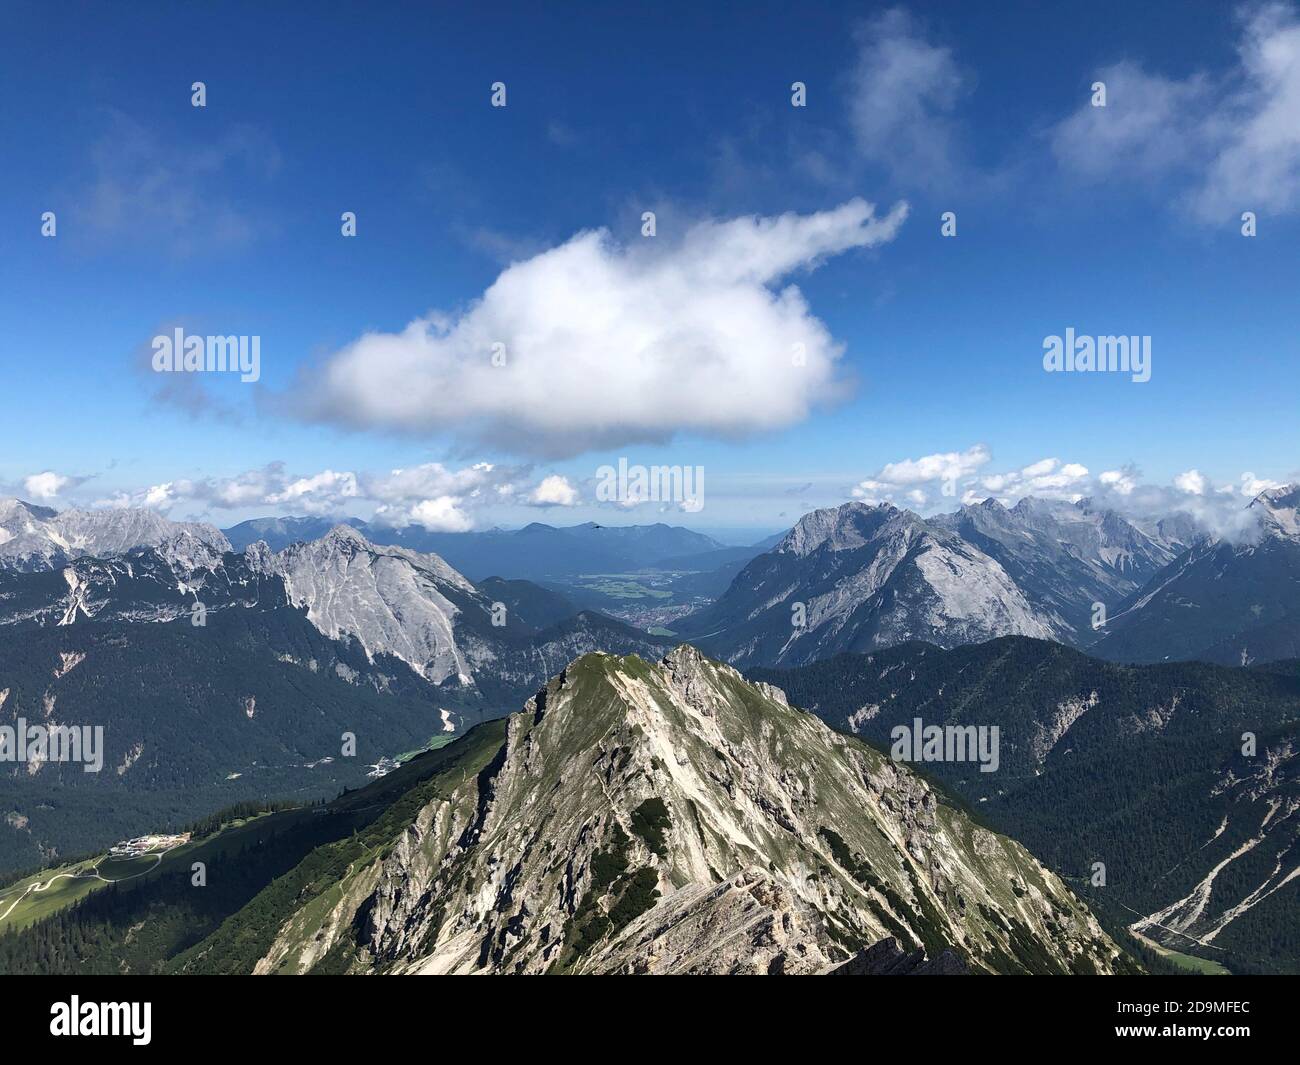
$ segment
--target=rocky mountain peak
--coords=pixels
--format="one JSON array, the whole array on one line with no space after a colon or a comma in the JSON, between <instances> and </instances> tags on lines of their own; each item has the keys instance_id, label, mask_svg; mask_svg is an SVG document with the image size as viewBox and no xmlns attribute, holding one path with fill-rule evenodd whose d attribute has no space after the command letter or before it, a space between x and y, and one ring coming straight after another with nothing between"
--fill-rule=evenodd
<instances>
[{"instance_id":1,"label":"rocky mountain peak","mask_svg":"<svg viewBox=\"0 0 1300 1065\"><path fill-rule=\"evenodd\" d=\"M273 569L275 554L266 541L258 540L247 546L244 551L245 561L254 572L268 573Z\"/></svg>"},{"instance_id":2,"label":"rocky mountain peak","mask_svg":"<svg viewBox=\"0 0 1300 1065\"><path fill-rule=\"evenodd\" d=\"M53 519L58 513L55 509L34 504L24 500L12 497L8 498L0 498L0 522L4 522L20 514L34 520L43 521Z\"/></svg>"},{"instance_id":3,"label":"rocky mountain peak","mask_svg":"<svg viewBox=\"0 0 1300 1065\"><path fill-rule=\"evenodd\" d=\"M863 546L880 533L886 525L909 518L918 522L916 517L887 503L875 505L854 501L832 508L819 509L804 515L774 550L805 556L822 547L835 551L853 550Z\"/></svg>"},{"instance_id":4,"label":"rocky mountain peak","mask_svg":"<svg viewBox=\"0 0 1300 1065\"><path fill-rule=\"evenodd\" d=\"M908 950L954 948L978 971L1014 967L1031 942L1035 963L1110 971L1119 953L1071 892L1016 844L970 824L910 771L776 698L690 647L678 647L656 664L635 656L587 655L572 663L507 724L505 744L485 771L427 804L392 850L343 886L335 910L284 932L266 962L311 965L349 928L360 927L358 967L394 972L822 972L892 935Z\"/></svg>"},{"instance_id":5,"label":"rocky mountain peak","mask_svg":"<svg viewBox=\"0 0 1300 1065\"><path fill-rule=\"evenodd\" d=\"M350 525L340 523L333 526L322 539L327 545L336 547L349 546L364 548L372 548L374 545L356 529Z\"/></svg>"},{"instance_id":6,"label":"rocky mountain peak","mask_svg":"<svg viewBox=\"0 0 1300 1065\"><path fill-rule=\"evenodd\" d=\"M384 653L398 657L434 684L455 677L467 684L474 673L455 637L456 620L467 605L482 606L482 598L471 582L436 555L418 553L405 548L374 545L352 526L339 524L319 540L295 543L274 554L263 543L250 546L247 556L258 571L282 578L290 603L305 608L312 623L329 637L355 636L369 654Z\"/></svg>"},{"instance_id":7,"label":"rocky mountain peak","mask_svg":"<svg viewBox=\"0 0 1300 1065\"><path fill-rule=\"evenodd\" d=\"M1266 536L1291 540L1300 538L1300 485L1291 484L1261 492L1251 503L1248 509L1258 513L1262 530Z\"/></svg>"}]
</instances>

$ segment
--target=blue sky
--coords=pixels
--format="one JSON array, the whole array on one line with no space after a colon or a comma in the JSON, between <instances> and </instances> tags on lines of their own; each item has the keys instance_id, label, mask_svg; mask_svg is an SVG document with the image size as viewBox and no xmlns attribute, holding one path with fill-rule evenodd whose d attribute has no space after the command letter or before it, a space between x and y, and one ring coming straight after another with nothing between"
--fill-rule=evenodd
<instances>
[{"instance_id":1,"label":"blue sky","mask_svg":"<svg viewBox=\"0 0 1300 1065\"><path fill-rule=\"evenodd\" d=\"M455 528L590 520L775 530L810 508L860 498L945 510L961 498L1047 494L1137 499L1139 482L1169 500L1240 502L1252 490L1296 475L1300 165L1300 16L1292 5L1152 4L974 4L622 5L497 5L480 13L381 3L308 16L236 4L10 5L3 48L0 282L0 490L57 506L143 504L224 524L266 513L348 513ZM179 325L191 333L260 336L260 382L151 372L149 342ZM618 460L704 467L706 504L699 511L597 503L596 470ZM1065 332L1151 336L1152 379L1044 372L1043 338ZM512 353L501 374L470 365L494 336ZM784 350L798 336L814 340L807 373L791 375ZM341 212L357 212L357 237L340 235ZM1107 82L1107 107L1089 106L1095 80ZM1241 212L1257 212L1257 236L1241 235ZM807 107L791 107L792 82L807 84ZM957 236L940 236L942 212L956 212ZM505 82L508 106L492 108L490 85ZM191 107L192 82L206 83L207 107ZM40 235L44 211L56 212L57 236ZM641 235L646 210L656 212L656 236Z\"/></svg>"}]
</instances>

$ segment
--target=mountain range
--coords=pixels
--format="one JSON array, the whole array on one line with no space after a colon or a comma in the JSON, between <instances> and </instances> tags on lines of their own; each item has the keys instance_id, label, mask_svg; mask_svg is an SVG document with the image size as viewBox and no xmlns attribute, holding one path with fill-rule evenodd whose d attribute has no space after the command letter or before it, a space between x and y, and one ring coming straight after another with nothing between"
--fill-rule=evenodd
<instances>
[{"instance_id":1,"label":"mountain range","mask_svg":"<svg viewBox=\"0 0 1300 1065\"><path fill-rule=\"evenodd\" d=\"M294 608L330 640L356 640L368 657L391 656L431 683L450 690L494 691L521 683L525 692L561 663L547 656L548 643L568 645L579 630L598 632L602 645L628 644L627 650L650 648L655 640L614 620L563 606L563 598L521 581L488 584L497 598L490 597L439 557L400 547L372 544L353 526L337 525L315 542L295 542L277 553L260 541L236 554L219 533L205 541L186 527L170 531L150 528L140 544L108 558L85 551L69 561L50 562L38 569L36 559L52 557L47 553L27 555L19 567L0 570L0 626L67 626L88 622L198 622L225 610ZM511 606L526 601L533 605L542 597L550 604L543 616L557 631L547 632Z\"/></svg>"},{"instance_id":2,"label":"mountain range","mask_svg":"<svg viewBox=\"0 0 1300 1065\"><path fill-rule=\"evenodd\" d=\"M0 570L48 570L82 557L109 558L138 547L155 547L165 556L181 558L231 551L231 544L219 530L209 524L172 522L152 510L140 508L58 511L11 498L0 500Z\"/></svg>"},{"instance_id":3,"label":"mountain range","mask_svg":"<svg viewBox=\"0 0 1300 1065\"><path fill-rule=\"evenodd\" d=\"M993 499L929 519L891 506L852 503L806 514L773 549L750 560L716 601L675 624L675 633L742 667L803 665L841 652L861 652L919 639L946 648L1011 634L1050 639L1122 661L1151 661L1191 658L1240 663L1293 656L1300 647L1300 618L1291 605L1300 575L1300 489L1286 488L1263 493L1250 505L1251 534L1235 541L1214 538L1182 515L1140 524L1084 501L1069 503L1027 499L1008 509Z\"/></svg>"},{"instance_id":4,"label":"mountain range","mask_svg":"<svg viewBox=\"0 0 1300 1065\"><path fill-rule=\"evenodd\" d=\"M726 548L707 536L669 526L607 527L589 523L562 530L537 523L512 532L436 533L310 518L261 519L221 532L209 525L171 522L143 511L57 512L12 500L0 504L0 572L45 572L79 560L116 558L131 549L151 548L179 575L218 568L213 561L228 553L290 567L278 576L296 584L314 619L337 610L308 589L310 571L312 548L295 546L356 537L388 560L379 569L390 576L423 566L418 601L434 604L399 635L384 619L369 618L379 650L401 644L413 667L447 675L462 672L434 616L467 609L457 599L475 580L530 581L579 609L618 610L621 599L579 575L671 572L665 584L699 607L670 613L672 632L739 666L785 666L917 640L950 647L1011 634L1053 639L1114 660L1139 662L1197 658L1226 663L1271 661L1300 653L1300 623L1291 606L1300 571L1300 490L1293 486L1264 492L1247 507L1248 530L1232 540L1215 537L1181 513L1141 522L1084 500L1072 503L1026 498L1010 509L991 499L926 519L886 504L851 503L807 514L785 535L744 548ZM321 621L335 633L347 626Z\"/></svg>"},{"instance_id":5,"label":"mountain range","mask_svg":"<svg viewBox=\"0 0 1300 1065\"><path fill-rule=\"evenodd\" d=\"M537 580L581 574L628 573L649 567L668 568L678 566L709 570L756 555L763 547L727 547L711 537L690 530L661 523L647 526L606 526L591 522L563 529L537 522L520 529L457 533L429 531L417 526L391 527L350 518L339 522L327 518L254 518L224 531L236 551L260 541L277 551L300 541L313 541L326 535L337 523L353 526L373 544L403 547L421 553L435 553L460 572L475 580L496 576Z\"/></svg>"}]
</instances>

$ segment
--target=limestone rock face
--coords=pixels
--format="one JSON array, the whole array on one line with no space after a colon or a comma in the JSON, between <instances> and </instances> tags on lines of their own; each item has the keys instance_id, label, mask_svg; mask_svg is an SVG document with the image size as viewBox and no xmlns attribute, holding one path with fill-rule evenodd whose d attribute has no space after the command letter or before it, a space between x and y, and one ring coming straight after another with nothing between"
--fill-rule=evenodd
<instances>
[{"instance_id":1,"label":"limestone rock face","mask_svg":"<svg viewBox=\"0 0 1300 1065\"><path fill-rule=\"evenodd\" d=\"M945 526L889 505L871 506L856 502L806 514L778 545L748 563L717 602L681 622L678 628L727 660L740 666L801 664L841 653L922 640L947 647L1013 634L1053 639L1060 629L1053 617L1033 604L999 561Z\"/></svg>"},{"instance_id":2,"label":"limestone rock face","mask_svg":"<svg viewBox=\"0 0 1300 1065\"><path fill-rule=\"evenodd\" d=\"M347 874L330 913L286 923L268 959L314 958L342 950L353 972L436 973L823 973L892 937L914 971L949 971L959 962L976 972L1113 971L1121 955L1080 901L1018 844L974 825L908 769L788 704L777 689L749 684L733 669L682 646L657 663L594 652L575 661L508 720L505 742L487 768L422 806L381 857Z\"/></svg>"}]
</instances>

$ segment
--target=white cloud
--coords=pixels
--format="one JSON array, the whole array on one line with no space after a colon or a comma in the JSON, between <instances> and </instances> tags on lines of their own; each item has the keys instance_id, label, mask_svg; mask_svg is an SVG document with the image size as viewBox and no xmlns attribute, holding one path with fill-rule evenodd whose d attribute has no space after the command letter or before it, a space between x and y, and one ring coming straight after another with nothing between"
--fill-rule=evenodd
<instances>
[{"instance_id":1,"label":"white cloud","mask_svg":"<svg viewBox=\"0 0 1300 1065\"><path fill-rule=\"evenodd\" d=\"M1104 471L1099 477L1099 485L1122 496L1130 495L1137 486L1137 480L1135 472L1127 469Z\"/></svg>"},{"instance_id":2,"label":"white cloud","mask_svg":"<svg viewBox=\"0 0 1300 1065\"><path fill-rule=\"evenodd\" d=\"M93 505L111 507L145 507L165 512L187 505L226 511L264 510L274 514L346 517L373 509L373 521L394 526L421 525L437 531L464 531L475 526L477 517L497 504L571 506L579 502L577 490L563 476L549 475L534 485L530 468L479 463L456 470L435 462L378 473L329 470L299 475L288 473L281 462L230 477L195 480L177 479L98 500Z\"/></svg>"},{"instance_id":3,"label":"white cloud","mask_svg":"<svg viewBox=\"0 0 1300 1065\"><path fill-rule=\"evenodd\" d=\"M169 483L151 487L146 490L142 503L143 507L158 509L167 509L177 500L176 487Z\"/></svg>"},{"instance_id":4,"label":"white cloud","mask_svg":"<svg viewBox=\"0 0 1300 1065\"><path fill-rule=\"evenodd\" d=\"M424 500L411 507L409 512L410 522L424 527L432 531L463 532L472 528L472 521L454 498L444 496L434 499Z\"/></svg>"},{"instance_id":5,"label":"white cloud","mask_svg":"<svg viewBox=\"0 0 1300 1065\"><path fill-rule=\"evenodd\" d=\"M1174 483L1176 488L1188 494L1200 496L1205 494L1208 483L1207 479L1197 469L1191 469L1175 476Z\"/></svg>"},{"instance_id":6,"label":"white cloud","mask_svg":"<svg viewBox=\"0 0 1300 1065\"><path fill-rule=\"evenodd\" d=\"M1009 505L1026 495L1074 501L1082 497L1090 483L1088 468L1078 463L1062 463L1058 458L1045 458L1019 469L993 473L980 473L993 459L987 446L980 444L961 452L944 452L887 464L881 470L852 489L853 497L872 503L901 501L914 507L924 507L934 495L970 505L992 496Z\"/></svg>"},{"instance_id":7,"label":"white cloud","mask_svg":"<svg viewBox=\"0 0 1300 1065\"><path fill-rule=\"evenodd\" d=\"M1088 101L1053 130L1052 145L1060 164L1084 179L1112 179L1116 174L1159 182L1158 188L1179 187L1180 200L1204 221L1236 221L1245 210L1289 213L1300 209L1300 22L1292 4L1275 3L1241 8L1243 29L1238 44L1238 63L1221 77L1199 72L1180 79L1151 73L1129 60L1101 69L1095 77L1107 85L1107 106L1094 108Z\"/></svg>"},{"instance_id":8,"label":"white cloud","mask_svg":"<svg viewBox=\"0 0 1300 1065\"><path fill-rule=\"evenodd\" d=\"M1175 475L1170 485L1144 483L1135 467L1127 468L1103 473L1088 493L1096 506L1114 509L1131 520L1150 521L1179 513L1187 515L1203 530L1234 541L1251 538L1257 531L1258 512L1248 508L1248 504L1263 491L1286 483L1256 477L1253 473L1243 473L1236 482L1216 482L1195 468Z\"/></svg>"},{"instance_id":9,"label":"white cloud","mask_svg":"<svg viewBox=\"0 0 1300 1065\"><path fill-rule=\"evenodd\" d=\"M72 482L71 478L52 471L47 471L31 475L24 479L23 484L26 493L29 498L48 500L56 498L64 488Z\"/></svg>"},{"instance_id":10,"label":"white cloud","mask_svg":"<svg viewBox=\"0 0 1300 1065\"><path fill-rule=\"evenodd\" d=\"M110 111L105 135L92 145L90 156L93 179L85 186L68 191L73 213L83 230L114 242L139 241L154 249L164 246L180 256L246 246L267 228L267 220L249 214L241 204L248 198L228 195L235 186L247 193L257 179L270 178L280 166L279 150L266 134L249 126L234 126L183 144L173 136L160 136L122 112Z\"/></svg>"},{"instance_id":11,"label":"white cloud","mask_svg":"<svg viewBox=\"0 0 1300 1065\"><path fill-rule=\"evenodd\" d=\"M1245 84L1230 98L1220 119L1222 124L1221 146L1193 203L1200 214L1207 217L1232 214L1243 209L1292 211L1300 207L1300 22L1293 7L1278 2L1259 8L1249 20L1239 50Z\"/></svg>"},{"instance_id":12,"label":"white cloud","mask_svg":"<svg viewBox=\"0 0 1300 1065\"><path fill-rule=\"evenodd\" d=\"M1213 99L1210 87L1201 75L1180 82L1147 72L1139 64L1126 60L1099 70L1094 78L1106 85L1106 107L1094 107L1089 100L1054 129L1051 144L1059 162L1074 176L1099 180L1122 168L1129 177L1153 178L1172 168L1189 162L1208 148L1201 122Z\"/></svg>"},{"instance_id":13,"label":"white cloud","mask_svg":"<svg viewBox=\"0 0 1300 1065\"><path fill-rule=\"evenodd\" d=\"M954 167L954 133L949 117L963 89L964 79L949 49L927 42L915 20L902 8L891 9L864 26L858 35L860 48L858 63L852 79L850 118L857 148L864 157L885 166L894 176L910 183L936 184L951 177Z\"/></svg>"},{"instance_id":14,"label":"white cloud","mask_svg":"<svg viewBox=\"0 0 1300 1065\"><path fill-rule=\"evenodd\" d=\"M481 297L459 314L433 313L410 323L401 333L368 333L301 378L290 404L304 418L357 428L429 433L448 431L505 449L554 456L572 455L594 447L667 440L680 431L732 438L796 424L846 390L837 366L842 349L814 315L797 286L778 284L796 270L815 268L826 256L892 241L908 211L903 202L878 219L872 205L856 198L835 209L813 214L700 223L675 242L666 234L622 248L604 231L580 233L563 245L507 267Z\"/></svg>"},{"instance_id":15,"label":"white cloud","mask_svg":"<svg viewBox=\"0 0 1300 1065\"><path fill-rule=\"evenodd\" d=\"M1080 463L1063 463L1056 457L1043 459L1016 470L982 476L969 482L971 494L979 498L993 497L1006 504L1012 504L1025 496L1072 501L1082 498L1089 482L1089 470Z\"/></svg>"},{"instance_id":16,"label":"white cloud","mask_svg":"<svg viewBox=\"0 0 1300 1065\"><path fill-rule=\"evenodd\" d=\"M292 480L281 490L266 495L266 503L292 506L301 504L310 507L333 507L359 496L356 474L348 472L337 472L328 469L317 474Z\"/></svg>"},{"instance_id":17,"label":"white cloud","mask_svg":"<svg viewBox=\"0 0 1300 1065\"><path fill-rule=\"evenodd\" d=\"M501 496L503 490L513 491L515 485L527 472L518 467L499 466L489 463L478 463L454 471L440 463L426 463L413 467L394 469L385 474L360 476L360 492L367 497L391 504L445 496L478 498L485 494Z\"/></svg>"},{"instance_id":18,"label":"white cloud","mask_svg":"<svg viewBox=\"0 0 1300 1065\"><path fill-rule=\"evenodd\" d=\"M579 493L576 487L566 478L560 475L551 475L543 479L533 491L529 498L534 505L571 507L579 503Z\"/></svg>"},{"instance_id":19,"label":"white cloud","mask_svg":"<svg viewBox=\"0 0 1300 1065\"><path fill-rule=\"evenodd\" d=\"M1285 482L1257 478L1253 472L1244 472L1240 478L1240 495L1245 498L1254 499L1263 492L1285 486ZM1227 487L1231 491L1231 486Z\"/></svg>"},{"instance_id":20,"label":"white cloud","mask_svg":"<svg viewBox=\"0 0 1300 1065\"><path fill-rule=\"evenodd\" d=\"M933 501L933 510L949 510L955 505L975 505L991 497L1009 508L1025 497L1075 502L1088 498L1095 507L1112 509L1141 524L1181 513L1189 516L1203 530L1235 541L1254 534L1258 515L1246 506L1262 492L1286 484L1244 472L1236 482L1217 483L1195 468L1177 474L1169 485L1147 484L1133 465L1104 471L1094 476L1085 465L1049 457L1012 470L984 472L992 457L987 447L977 445L962 452L947 452L891 463L852 489L852 497L874 504L887 503L921 509Z\"/></svg>"},{"instance_id":21,"label":"white cloud","mask_svg":"<svg viewBox=\"0 0 1300 1065\"><path fill-rule=\"evenodd\" d=\"M991 455L986 445L978 444L962 452L935 453L916 459L908 459L887 464L871 477L859 483L852 491L854 497L872 502L884 501L894 497L896 489L926 484L935 484L947 495L954 494L951 488L960 480L974 473L990 461ZM922 506L924 500L917 501L914 495L908 500Z\"/></svg>"}]
</instances>

